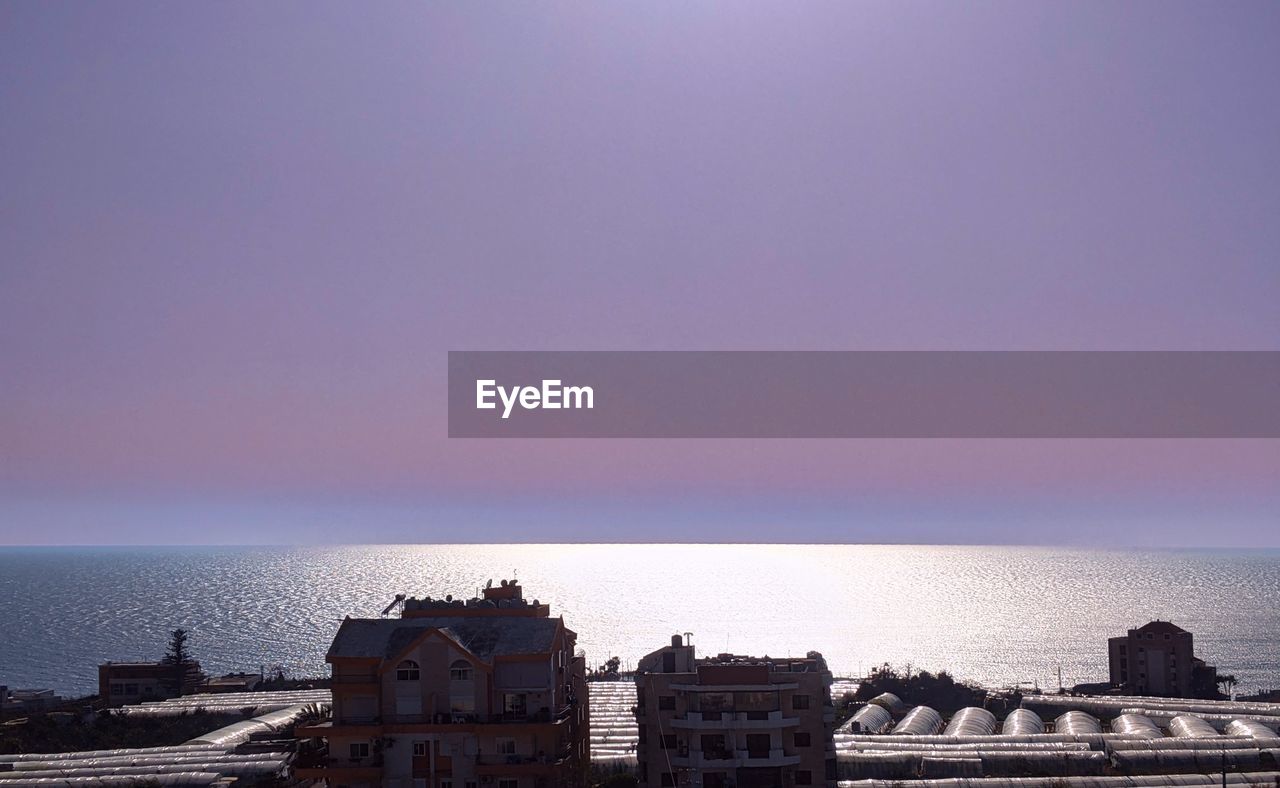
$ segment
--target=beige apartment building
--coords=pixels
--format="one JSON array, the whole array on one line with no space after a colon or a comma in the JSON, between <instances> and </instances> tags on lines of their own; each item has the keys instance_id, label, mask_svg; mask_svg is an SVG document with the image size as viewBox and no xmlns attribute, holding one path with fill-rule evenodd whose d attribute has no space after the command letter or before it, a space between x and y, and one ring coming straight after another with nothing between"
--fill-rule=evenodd
<instances>
[{"instance_id":1,"label":"beige apartment building","mask_svg":"<svg viewBox=\"0 0 1280 788\"><path fill-rule=\"evenodd\" d=\"M1110 678L1111 686L1130 694L1190 698L1213 698L1218 696L1216 668L1195 657L1193 634L1167 621L1156 620L1135 629L1130 629L1126 635L1108 639Z\"/></svg>"},{"instance_id":2,"label":"beige apartment building","mask_svg":"<svg viewBox=\"0 0 1280 788\"><path fill-rule=\"evenodd\" d=\"M835 785L834 712L829 691L833 679L821 655L813 651L803 658L759 658L724 654L697 660L693 646L673 635L671 644L642 658L637 671L638 754L641 785L656 787L687 786L694 788L778 788L782 786Z\"/></svg>"},{"instance_id":3,"label":"beige apartment building","mask_svg":"<svg viewBox=\"0 0 1280 788\"><path fill-rule=\"evenodd\" d=\"M332 720L299 728L299 736L321 738L327 746L317 754L299 759L296 777L326 780L329 786L389 786L405 788L544 788L585 785L588 766L588 716L584 658L575 655L576 635L542 603L524 600L520 585L505 581L471 600L404 599L399 618L345 619L326 656L332 670L333 708Z\"/></svg>"}]
</instances>

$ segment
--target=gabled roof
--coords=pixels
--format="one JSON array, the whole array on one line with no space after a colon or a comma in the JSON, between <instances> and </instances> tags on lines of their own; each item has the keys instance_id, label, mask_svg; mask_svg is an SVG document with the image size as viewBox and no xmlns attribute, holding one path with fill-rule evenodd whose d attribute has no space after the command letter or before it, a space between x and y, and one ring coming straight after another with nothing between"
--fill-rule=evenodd
<instances>
[{"instance_id":1,"label":"gabled roof","mask_svg":"<svg viewBox=\"0 0 1280 788\"><path fill-rule=\"evenodd\" d=\"M395 657L430 631L437 630L479 659L488 662L499 656L525 655L550 653L556 632L563 626L560 618L515 617L469 618L447 616L400 619L346 619L340 627L328 652L327 658L374 658L385 660Z\"/></svg>"},{"instance_id":2,"label":"gabled roof","mask_svg":"<svg viewBox=\"0 0 1280 788\"><path fill-rule=\"evenodd\" d=\"M1160 620L1156 620L1148 623L1135 631L1143 632L1179 634L1186 634L1185 630L1169 622Z\"/></svg>"}]
</instances>

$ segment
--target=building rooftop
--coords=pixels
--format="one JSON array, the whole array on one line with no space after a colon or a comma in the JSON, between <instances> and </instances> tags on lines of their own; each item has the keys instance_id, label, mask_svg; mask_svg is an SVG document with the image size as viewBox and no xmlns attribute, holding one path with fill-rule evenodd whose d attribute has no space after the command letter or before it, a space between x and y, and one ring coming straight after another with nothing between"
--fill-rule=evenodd
<instances>
[{"instance_id":1,"label":"building rooftop","mask_svg":"<svg viewBox=\"0 0 1280 788\"><path fill-rule=\"evenodd\" d=\"M1178 634L1187 634L1186 630L1170 622L1157 619L1142 626L1135 629L1134 631L1143 632Z\"/></svg>"},{"instance_id":2,"label":"building rooftop","mask_svg":"<svg viewBox=\"0 0 1280 788\"><path fill-rule=\"evenodd\" d=\"M555 632L563 625L559 618L524 617L462 618L451 616L424 616L399 619L346 619L341 626L328 652L328 658L342 657L391 659L398 654L428 630L437 629L480 659L489 660L496 656L550 653Z\"/></svg>"}]
</instances>

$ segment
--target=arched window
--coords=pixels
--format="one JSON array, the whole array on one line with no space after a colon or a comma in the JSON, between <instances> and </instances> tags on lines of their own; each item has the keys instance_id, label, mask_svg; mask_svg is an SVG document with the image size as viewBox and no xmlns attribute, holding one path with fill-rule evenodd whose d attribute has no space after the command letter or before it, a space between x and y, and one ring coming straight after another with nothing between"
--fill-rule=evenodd
<instances>
[{"instance_id":1,"label":"arched window","mask_svg":"<svg viewBox=\"0 0 1280 788\"><path fill-rule=\"evenodd\" d=\"M455 661L451 664L450 671L450 678L454 681L469 681L473 678L471 665L465 660L460 659Z\"/></svg>"},{"instance_id":2,"label":"arched window","mask_svg":"<svg viewBox=\"0 0 1280 788\"><path fill-rule=\"evenodd\" d=\"M420 676L419 664L414 661L410 660L404 660L397 667L396 677L398 681L414 681L419 680Z\"/></svg>"}]
</instances>

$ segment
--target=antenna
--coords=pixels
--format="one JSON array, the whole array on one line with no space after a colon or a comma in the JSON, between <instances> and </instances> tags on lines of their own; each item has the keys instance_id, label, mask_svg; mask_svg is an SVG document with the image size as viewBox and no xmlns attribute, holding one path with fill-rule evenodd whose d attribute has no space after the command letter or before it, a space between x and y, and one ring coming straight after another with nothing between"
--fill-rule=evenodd
<instances>
[{"instance_id":1,"label":"antenna","mask_svg":"<svg viewBox=\"0 0 1280 788\"><path fill-rule=\"evenodd\" d=\"M491 577L490 579L488 579L485 585L485 589L491 589L492 587L493 581Z\"/></svg>"},{"instance_id":2,"label":"antenna","mask_svg":"<svg viewBox=\"0 0 1280 788\"><path fill-rule=\"evenodd\" d=\"M406 598L406 594L402 593L397 593L393 599L381 612L380 617L384 618L394 609L398 606L402 606L404 601Z\"/></svg>"}]
</instances>

